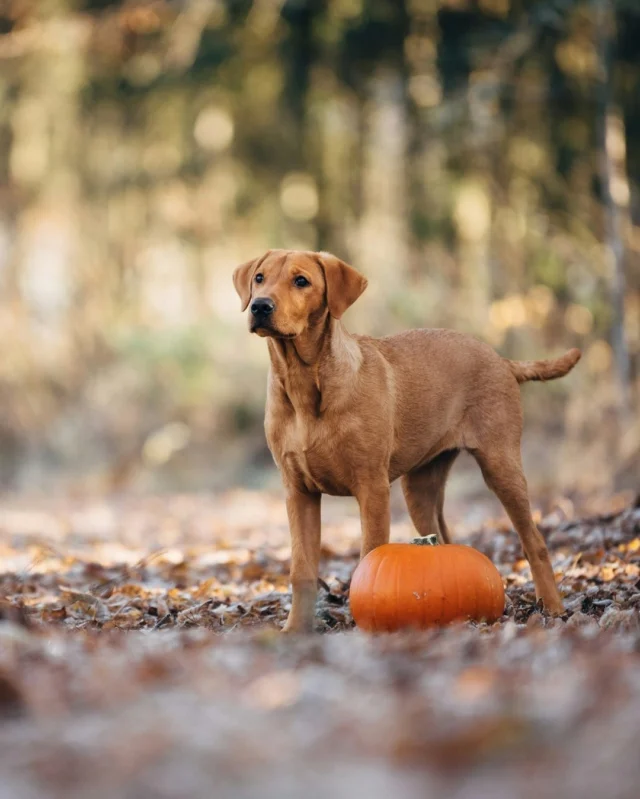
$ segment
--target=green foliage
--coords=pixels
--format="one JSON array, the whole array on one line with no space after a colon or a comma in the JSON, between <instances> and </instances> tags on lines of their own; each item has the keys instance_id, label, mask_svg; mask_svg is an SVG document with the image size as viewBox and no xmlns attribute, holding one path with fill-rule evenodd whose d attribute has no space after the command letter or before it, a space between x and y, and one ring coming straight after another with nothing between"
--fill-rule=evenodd
<instances>
[{"instance_id":1,"label":"green foliage","mask_svg":"<svg viewBox=\"0 0 640 799\"><path fill-rule=\"evenodd\" d=\"M138 329L130 331L125 335L116 336L112 342L115 356L130 364L140 373L147 384L160 384L163 391L169 391L174 395L176 403L189 405L201 404L211 398L213 378L213 368L210 349L207 345L207 338L211 332L205 328L194 327L183 330L150 330Z\"/></svg>"}]
</instances>

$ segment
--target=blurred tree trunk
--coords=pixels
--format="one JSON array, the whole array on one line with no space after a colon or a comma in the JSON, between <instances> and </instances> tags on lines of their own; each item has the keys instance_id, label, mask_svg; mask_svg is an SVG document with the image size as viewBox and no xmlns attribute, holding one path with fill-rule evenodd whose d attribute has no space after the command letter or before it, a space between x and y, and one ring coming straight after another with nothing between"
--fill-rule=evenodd
<instances>
[{"instance_id":1,"label":"blurred tree trunk","mask_svg":"<svg viewBox=\"0 0 640 799\"><path fill-rule=\"evenodd\" d=\"M289 130L288 145L288 161L294 175L308 176L312 173L313 167L321 158L321 133L310 130L310 105L312 94L310 90L312 70L316 63L318 44L315 28L316 21L324 10L324 0L308 0L304 4L293 5L288 11L292 27L288 43L289 56L284 95ZM294 216L285 212L282 247L318 249L317 228L310 221L316 217ZM307 191L317 195L317 184L300 182L294 177L299 185L307 185Z\"/></svg>"},{"instance_id":2,"label":"blurred tree trunk","mask_svg":"<svg viewBox=\"0 0 640 799\"><path fill-rule=\"evenodd\" d=\"M384 316L392 304L392 298L403 283L408 260L407 213L407 191L404 166L407 130L406 110L402 78L396 69L382 68L371 78L368 114L368 126L365 144L363 211L358 232L357 263L364 268L370 280L368 313L374 312L374 335L380 335L388 325ZM357 316L360 310L357 305L353 313Z\"/></svg>"},{"instance_id":3,"label":"blurred tree trunk","mask_svg":"<svg viewBox=\"0 0 640 799\"><path fill-rule=\"evenodd\" d=\"M621 393L621 408L625 415L629 412L630 376L630 366L625 334L625 252L623 238L623 209L628 200L623 194L626 177L624 168L620 171L622 154L615 152L616 142L624 144L624 132L616 129L616 122L623 125L613 106L613 60L616 36L615 8L612 0L594 0L596 9L595 22L600 69L597 99L597 147L598 169L603 205L605 246L610 268L613 316L611 329L612 343Z\"/></svg>"},{"instance_id":4,"label":"blurred tree trunk","mask_svg":"<svg viewBox=\"0 0 640 799\"><path fill-rule=\"evenodd\" d=\"M72 14L73 0L42 0L34 14L32 25L34 43L27 57L15 62L15 104L12 109L9 172L13 187L22 200L7 270L15 337L0 341L0 381L4 390L3 415L14 436L19 432L23 444L29 440L24 431L43 430L60 408L62 401L76 390L83 365L76 347L86 341L88 330L75 322L83 316L82 287L84 277L78 270L80 259L80 205L78 160L80 155L79 93L84 81L84 50L88 33L87 21ZM25 402L25 385L30 387ZM8 468L18 468L13 462ZM82 336L76 335L81 326Z\"/></svg>"},{"instance_id":5,"label":"blurred tree trunk","mask_svg":"<svg viewBox=\"0 0 640 799\"><path fill-rule=\"evenodd\" d=\"M408 136L405 168L408 191L408 205L411 217L412 248L415 253L411 272L418 276L423 269L422 248L430 239L439 238L442 234L442 221L448 212L448 199L441 189L446 183L446 151L432 121L434 111L440 104L442 97L442 86L437 64L439 33L436 0L413 0L407 3L409 18L409 33L404 47Z\"/></svg>"}]
</instances>

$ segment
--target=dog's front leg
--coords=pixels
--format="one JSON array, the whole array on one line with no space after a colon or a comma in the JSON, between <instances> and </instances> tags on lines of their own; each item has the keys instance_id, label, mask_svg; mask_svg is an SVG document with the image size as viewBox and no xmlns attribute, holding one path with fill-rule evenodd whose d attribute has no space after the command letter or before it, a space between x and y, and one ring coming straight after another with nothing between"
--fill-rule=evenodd
<instances>
[{"instance_id":1,"label":"dog's front leg","mask_svg":"<svg viewBox=\"0 0 640 799\"><path fill-rule=\"evenodd\" d=\"M292 551L291 565L292 607L283 631L289 633L305 633L313 631L315 614L321 535L321 520L320 513L321 495L302 492L296 489L288 490L286 502L291 535Z\"/></svg>"},{"instance_id":2,"label":"dog's front leg","mask_svg":"<svg viewBox=\"0 0 640 799\"><path fill-rule=\"evenodd\" d=\"M357 494L357 499L360 509L362 533L361 548L361 558L380 545L388 543L390 532L390 487L388 482L385 478L384 482L374 482L362 487Z\"/></svg>"}]
</instances>

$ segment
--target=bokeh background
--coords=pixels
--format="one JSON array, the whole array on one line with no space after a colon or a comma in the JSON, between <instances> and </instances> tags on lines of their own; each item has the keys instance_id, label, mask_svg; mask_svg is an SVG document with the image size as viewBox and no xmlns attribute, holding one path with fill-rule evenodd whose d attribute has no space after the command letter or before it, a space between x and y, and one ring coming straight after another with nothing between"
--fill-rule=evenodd
<instances>
[{"instance_id":1,"label":"bokeh background","mask_svg":"<svg viewBox=\"0 0 640 799\"><path fill-rule=\"evenodd\" d=\"M0 482L3 490L213 490L238 485L258 487L277 483L262 431L267 354L264 342L249 336L230 280L233 266L271 247L326 249L366 272L371 287L345 318L351 330L379 335L419 326L449 326L477 334L510 358L550 357L577 345L585 355L572 376L552 384L525 387L527 471L536 496L578 496L638 487L640 453L638 375L640 360L640 4L633 0L126 0L3 0L0 7ZM461 490L471 479L463 462L456 481Z\"/></svg>"}]
</instances>

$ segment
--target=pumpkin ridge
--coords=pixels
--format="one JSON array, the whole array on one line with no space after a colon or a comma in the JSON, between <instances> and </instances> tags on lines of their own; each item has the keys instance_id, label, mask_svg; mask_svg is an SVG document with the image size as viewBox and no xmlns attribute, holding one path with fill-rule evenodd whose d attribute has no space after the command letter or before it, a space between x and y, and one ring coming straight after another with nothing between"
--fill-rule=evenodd
<instances>
[{"instance_id":1,"label":"pumpkin ridge","mask_svg":"<svg viewBox=\"0 0 640 799\"><path fill-rule=\"evenodd\" d=\"M457 613L461 606L460 587L459 570L456 568L454 571L456 591L456 603L455 605Z\"/></svg>"},{"instance_id":2,"label":"pumpkin ridge","mask_svg":"<svg viewBox=\"0 0 640 799\"><path fill-rule=\"evenodd\" d=\"M474 616L478 617L479 607L479 599L478 592L477 581L474 581Z\"/></svg>"},{"instance_id":3,"label":"pumpkin ridge","mask_svg":"<svg viewBox=\"0 0 640 799\"><path fill-rule=\"evenodd\" d=\"M486 567L483 571L483 578L488 590L488 594L491 601L493 598L493 586L491 582L489 573ZM485 608L484 615L486 621L488 617L489 608Z\"/></svg>"},{"instance_id":4,"label":"pumpkin ridge","mask_svg":"<svg viewBox=\"0 0 640 799\"><path fill-rule=\"evenodd\" d=\"M420 608L420 618L422 627L430 626L429 612L430 602L430 594L433 590L433 579L432 584L426 586L426 591L423 583L422 586L422 600ZM425 559L428 557L431 550L425 550ZM433 551L437 563L437 552Z\"/></svg>"},{"instance_id":5,"label":"pumpkin ridge","mask_svg":"<svg viewBox=\"0 0 640 799\"><path fill-rule=\"evenodd\" d=\"M443 572L444 568L449 568L442 557L440 559L440 568L439 572L440 578L440 599L441 601L440 618L439 620L441 624L445 616L445 612L446 596L444 588L445 582L443 578Z\"/></svg>"},{"instance_id":6,"label":"pumpkin ridge","mask_svg":"<svg viewBox=\"0 0 640 799\"><path fill-rule=\"evenodd\" d=\"M396 574L395 587L395 596L398 597L400 589L400 578L401 572L396 561L394 564ZM394 622L396 628L398 627L399 621L399 609L397 601L396 602Z\"/></svg>"},{"instance_id":7,"label":"pumpkin ridge","mask_svg":"<svg viewBox=\"0 0 640 799\"><path fill-rule=\"evenodd\" d=\"M376 576L376 584L381 584L383 590L376 603L376 607L382 612L382 618L378 618L376 624L379 631L388 632L392 629L392 617L391 610L393 606L390 600L390 595L389 586L393 584L396 563L396 559L390 558L380 557L380 568Z\"/></svg>"},{"instance_id":8,"label":"pumpkin ridge","mask_svg":"<svg viewBox=\"0 0 640 799\"><path fill-rule=\"evenodd\" d=\"M496 608L497 602L496 587L495 582L491 580L491 576L487 569L487 579L491 587L490 595L492 602L490 610L493 616L496 611L493 609Z\"/></svg>"},{"instance_id":9,"label":"pumpkin ridge","mask_svg":"<svg viewBox=\"0 0 640 799\"><path fill-rule=\"evenodd\" d=\"M374 577L372 581L372 600L371 604L372 614L371 612L372 629L375 633L378 631L377 627L376 612L377 608L376 599L376 588L378 576L383 562L381 558L378 558L377 563L377 567L375 571Z\"/></svg>"},{"instance_id":10,"label":"pumpkin ridge","mask_svg":"<svg viewBox=\"0 0 640 799\"><path fill-rule=\"evenodd\" d=\"M502 576L499 572L500 580L500 591L496 587L497 595L497 610L496 612L500 614L500 616L504 613L505 609L506 601Z\"/></svg>"},{"instance_id":11,"label":"pumpkin ridge","mask_svg":"<svg viewBox=\"0 0 640 799\"><path fill-rule=\"evenodd\" d=\"M493 604L493 586L490 575L489 571L485 566L483 570L483 579L487 588L486 592L488 597L484 611L485 620L488 620Z\"/></svg>"}]
</instances>

